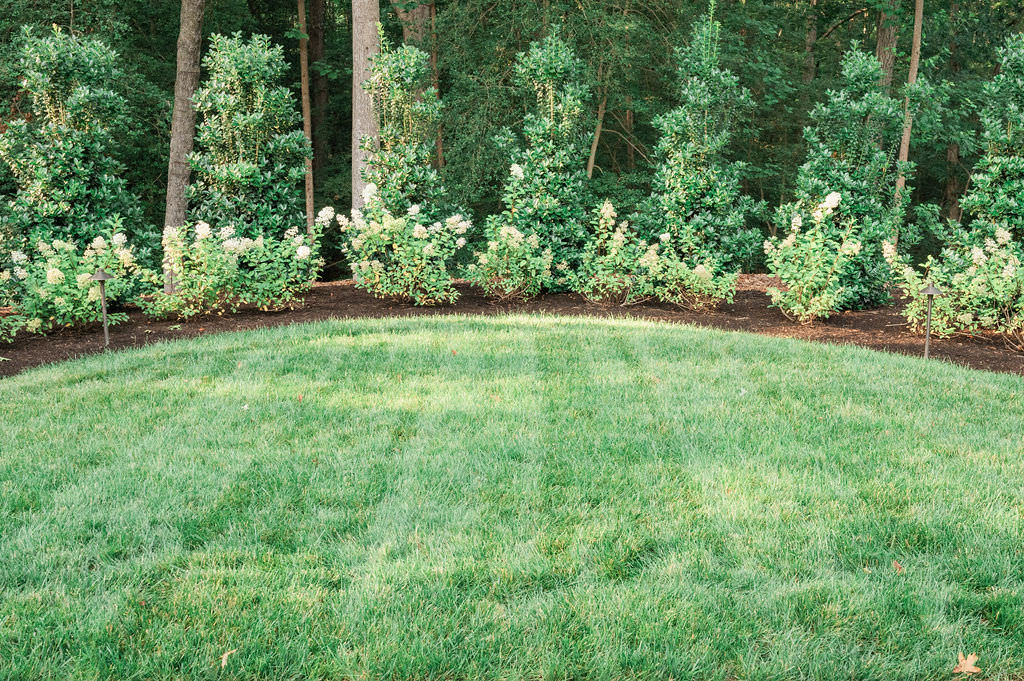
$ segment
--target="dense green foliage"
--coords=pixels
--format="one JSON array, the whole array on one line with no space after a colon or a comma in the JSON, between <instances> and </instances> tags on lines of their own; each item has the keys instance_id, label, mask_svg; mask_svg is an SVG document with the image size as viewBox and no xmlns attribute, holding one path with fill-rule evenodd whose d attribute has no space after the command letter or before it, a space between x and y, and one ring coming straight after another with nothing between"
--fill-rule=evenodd
<instances>
[{"instance_id":1,"label":"dense green foliage","mask_svg":"<svg viewBox=\"0 0 1024 681\"><path fill-rule=\"evenodd\" d=\"M445 190L439 174L433 164L434 142L443 107L435 89L426 85L429 79L429 55L414 46L406 45L395 47L382 34L380 53L372 59L370 80L362 85L372 96L379 129L378 139L365 139L361 142L372 152L364 172L364 179L375 187L375 191L363 198L362 212L373 219L382 220L384 212L400 216L416 205L428 223L443 218Z\"/></svg>"},{"instance_id":2,"label":"dense green foliage","mask_svg":"<svg viewBox=\"0 0 1024 681\"><path fill-rule=\"evenodd\" d=\"M760 207L743 193L741 183L744 164L728 160L727 151L739 122L751 113L753 102L749 91L739 86L737 77L720 67L720 41L721 25L714 17L713 0L708 15L697 21L689 43L677 51L678 77L677 91L679 106L656 119L654 123L661 136L655 150L659 162L654 175L654 194L644 217L650 237L667 232L672 238L667 246L681 259L692 264L700 262L718 272L735 272L743 268L749 270L763 236L748 224Z\"/></svg>"},{"instance_id":3,"label":"dense green foliage","mask_svg":"<svg viewBox=\"0 0 1024 681\"><path fill-rule=\"evenodd\" d=\"M910 194L909 186L902 194L895 190L899 172L910 174L911 168L896 161L903 120L903 108L898 100L887 93L881 84L882 66L877 58L854 45L842 61L842 87L828 92L826 101L815 107L811 114L813 124L804 129L809 155L797 174L796 203L781 206L777 215L778 230L787 231L800 211L819 204L829 193L838 192L842 200L833 207L839 219L819 222L826 239L839 242L848 240L848 236L840 237L852 224L853 236L862 247L837 274L842 295L834 301L833 309L856 309L873 306L887 300L888 269L882 256L882 243L887 239L895 241L903 226ZM910 240L904 232L902 242L905 246Z\"/></svg>"},{"instance_id":4,"label":"dense green foliage","mask_svg":"<svg viewBox=\"0 0 1024 681\"><path fill-rule=\"evenodd\" d=\"M25 115L8 121L0 136L0 157L13 178L14 194L0 206L0 233L6 241L62 239L83 246L120 218L134 234L145 234L139 200L129 192L124 176L124 166L115 155L115 149L132 124L125 99L113 89L121 77L118 54L99 41L63 33L59 29L46 36L22 35L19 77L28 107Z\"/></svg>"},{"instance_id":5,"label":"dense green foliage","mask_svg":"<svg viewBox=\"0 0 1024 681\"><path fill-rule=\"evenodd\" d=\"M583 65L558 30L553 30L547 37L530 45L529 49L517 56L514 69L517 85L533 94L533 102L522 123L521 137L508 130L500 136L500 146L508 152L509 168L502 194L504 209L500 214L489 218L486 227L489 241L499 236L503 228L513 228L526 235L537 234L542 248L551 250L556 268L554 286L564 288L568 283L568 274L580 260L585 231L587 192L585 168L585 138L582 127L587 89L583 82Z\"/></svg>"},{"instance_id":6,"label":"dense green foliage","mask_svg":"<svg viewBox=\"0 0 1024 681\"><path fill-rule=\"evenodd\" d=\"M310 145L300 129L301 121L293 93L280 84L286 70L282 48L271 44L269 36L254 35L247 41L238 34L229 37L214 35L203 62L208 77L193 99L199 120L196 133L197 150L190 160L193 171L193 183L189 186L190 216L221 228L229 227L242 237L280 237L286 230L305 224L303 198L300 187L305 175L305 160L311 153Z\"/></svg>"},{"instance_id":7,"label":"dense green foliage","mask_svg":"<svg viewBox=\"0 0 1024 681\"><path fill-rule=\"evenodd\" d=\"M997 331L1014 347L1024 350L1024 192L1024 34L1008 38L1001 53L1001 71L984 89L984 105L981 111L982 132L985 154L976 167L971 187L961 203L969 216L968 226L950 225L944 235L944 247L938 257L928 257L921 273L890 247L887 255L900 288L909 301L906 313L910 323L919 329L925 324L928 300L923 291L931 283L946 294L934 300L933 318L935 331L942 335L957 332Z\"/></svg>"},{"instance_id":8,"label":"dense green foliage","mask_svg":"<svg viewBox=\"0 0 1024 681\"><path fill-rule=\"evenodd\" d=\"M0 381L0 658L12 678L70 678L491 679L950 679L958 651L979 653L984 678L1006 680L1018 675L1024 639L1024 539L1021 440L1024 380L870 351L651 323L539 317L445 318L340 321L215 336L63 363Z\"/></svg>"}]
</instances>

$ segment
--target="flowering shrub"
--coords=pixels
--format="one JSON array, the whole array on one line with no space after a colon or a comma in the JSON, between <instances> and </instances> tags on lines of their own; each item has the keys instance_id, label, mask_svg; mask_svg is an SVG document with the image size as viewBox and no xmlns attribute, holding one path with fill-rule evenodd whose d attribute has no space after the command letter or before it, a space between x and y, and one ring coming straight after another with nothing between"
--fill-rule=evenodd
<instances>
[{"instance_id":1,"label":"flowering shrub","mask_svg":"<svg viewBox=\"0 0 1024 681\"><path fill-rule=\"evenodd\" d=\"M651 252L645 243L640 240L628 222L616 222L617 214L611 202L606 200L596 212L594 233L585 246L579 271L573 276L573 290L594 302L621 305L641 302L654 294L654 283L651 275L658 257L656 245Z\"/></svg>"},{"instance_id":2,"label":"flowering shrub","mask_svg":"<svg viewBox=\"0 0 1024 681\"><path fill-rule=\"evenodd\" d=\"M211 36L211 46L203 61L204 71L210 74L194 97L199 122L196 133L197 150L190 159L195 178L189 189L191 218L235 230L239 237L279 237L293 225L303 224L305 216L301 183L305 175L305 161L312 154L309 142L299 128L300 118L292 92L280 83L288 68L281 46L272 45L268 36L254 35L247 41L238 34L229 37L218 35Z\"/></svg>"},{"instance_id":3,"label":"flowering shrub","mask_svg":"<svg viewBox=\"0 0 1024 681\"><path fill-rule=\"evenodd\" d=\"M711 259L694 264L687 260L679 257L673 249L666 247L664 253L658 256L655 245L650 247L645 255L651 262L651 278L655 281L654 294L659 300L692 310L712 309L722 302L733 302L739 272L722 272L720 265Z\"/></svg>"},{"instance_id":4,"label":"flowering shrub","mask_svg":"<svg viewBox=\"0 0 1024 681\"><path fill-rule=\"evenodd\" d=\"M289 307L312 286L324 263L319 256L320 227L311 234L300 233L295 226L286 231L281 238L260 235L254 239L237 236L233 227L224 227L215 234L207 223L199 222L192 228L165 228L163 244L176 285L173 293L165 293L161 288L140 302L148 315L188 318L196 315L234 311L242 304L253 304L265 310ZM161 285L158 275L148 274L152 283Z\"/></svg>"},{"instance_id":5,"label":"flowering shrub","mask_svg":"<svg viewBox=\"0 0 1024 681\"><path fill-rule=\"evenodd\" d=\"M10 268L0 269L0 280L6 292L6 297L13 305L14 313L4 318L5 335L9 338L20 328L32 333L43 333L57 327L100 321L102 317L99 284L90 278L101 268L114 276L106 285L108 304L116 304L129 298L137 288L140 272L135 253L124 233L109 231L107 236L96 236L84 250L73 243L58 239L50 241L39 239L28 252L16 250L9 253ZM108 314L109 323L115 324L126 320L127 316L119 311Z\"/></svg>"},{"instance_id":6,"label":"flowering shrub","mask_svg":"<svg viewBox=\"0 0 1024 681\"><path fill-rule=\"evenodd\" d=\"M762 238L759 230L747 227L752 216L763 211L763 205L742 194L741 181L745 164L727 161L727 152L738 117L754 107L750 93L739 85L736 76L720 67L719 50L721 26L714 18L714 1L706 17L696 22L690 44L676 51L679 106L654 121L661 135L656 150L659 161L654 180L654 194L643 210L642 218L649 236L666 232L671 235L671 247L679 257L692 263L710 258L718 263L722 271L733 271L750 266Z\"/></svg>"},{"instance_id":7,"label":"flowering shrub","mask_svg":"<svg viewBox=\"0 0 1024 681\"><path fill-rule=\"evenodd\" d=\"M396 48L381 34L381 52L371 58L371 78L362 86L372 95L379 131L377 138L366 138L360 142L370 153L362 173L367 183L373 186L375 201L363 209L363 215L379 222L385 210L394 215L402 215L413 205L418 205L426 220L432 222L443 219L445 189L438 172L431 162L435 149L435 138L443 107L435 88L428 86L431 77L430 56L411 44Z\"/></svg>"},{"instance_id":8,"label":"flowering shrub","mask_svg":"<svg viewBox=\"0 0 1024 681\"><path fill-rule=\"evenodd\" d=\"M1024 201L1024 129L1019 125L1024 111L1024 34L1009 37L1000 52L1001 72L984 88L985 104L981 112L982 132L986 152L975 168L970 191L960 203L972 218L967 229L952 227L942 238L944 246L938 257L931 257L925 262L923 274L911 267L908 260L887 243L884 253L902 292L909 300L905 313L912 328L922 329L928 302L922 291L931 282L946 294L934 299L933 330L940 335L989 331L1002 334L1011 346L1024 351L1024 273L1020 267L1024 257Z\"/></svg>"},{"instance_id":9,"label":"flowering shrub","mask_svg":"<svg viewBox=\"0 0 1024 681\"><path fill-rule=\"evenodd\" d=\"M428 223L418 205L412 205L401 218L379 210L380 219L370 219L354 209L351 219L334 212L333 208L325 208L317 218L323 226L335 219L346 239L341 248L351 267L358 287L366 289L376 296L410 301L420 306L454 302L459 295L453 284L449 263L457 251L466 245L466 235L472 224L460 215L453 215L445 220ZM372 183L368 188L368 206L378 206Z\"/></svg>"},{"instance_id":10,"label":"flowering shrub","mask_svg":"<svg viewBox=\"0 0 1024 681\"><path fill-rule=\"evenodd\" d=\"M515 68L516 80L521 87L534 93L536 103L524 119L522 141L506 130L498 138L500 147L508 152L512 161L503 191L504 212L488 219L487 231L491 236L500 235L502 227L509 227L525 235L537 234L543 249L551 249L556 266L554 288L563 288L569 284L569 274L578 264L586 233L587 180L583 161L586 157L585 138L581 128L584 100L588 93L583 83L583 65L567 42L556 31L543 40L531 44L529 50L518 55Z\"/></svg>"},{"instance_id":11,"label":"flowering shrub","mask_svg":"<svg viewBox=\"0 0 1024 681\"><path fill-rule=\"evenodd\" d=\"M897 191L897 179L901 172L909 179L912 175L913 165L897 163L896 156L903 125L903 107L900 101L887 93L882 85L882 67L877 58L854 45L842 61L842 88L828 91L825 101L817 105L811 113L813 124L803 130L809 154L797 177L796 203L779 207L777 214L778 231L785 234L793 217L804 213L831 192L839 192L844 199L836 209L838 217L815 224L820 231L798 232L797 241L804 247L808 239L817 239L829 244L829 253L819 255L829 261L822 271L802 275L810 289L793 294L818 302L803 312L787 306L790 313L805 321L831 309L858 309L877 305L889 300L889 271L881 251L883 241L899 238L900 249L907 250L918 238L904 223L912 188L908 183L902 192ZM854 261L841 268L832 268L832 262L851 224L855 224L861 249ZM819 256L806 251L802 258L790 246L783 249L787 255L774 257L779 264L791 257L814 264ZM801 277L790 266L786 277ZM831 271L826 289L823 276ZM828 290L836 295L831 302Z\"/></svg>"},{"instance_id":12,"label":"flowering shrub","mask_svg":"<svg viewBox=\"0 0 1024 681\"><path fill-rule=\"evenodd\" d=\"M900 290L908 300L904 313L913 329L923 332L927 310L927 298L922 291L931 283L943 292L943 296L934 298L931 329L941 337L957 332L991 331L1003 334L1009 344L1019 350L1024 350L1024 270L1021 266L1024 259L1024 248L1012 239L1012 234L1006 228L996 228L994 237L986 237L980 242L977 234L959 233L959 243L948 244L939 258L928 257L924 273L918 271L890 244L885 244L885 256L892 268Z\"/></svg>"},{"instance_id":13,"label":"flowering shrub","mask_svg":"<svg viewBox=\"0 0 1024 681\"><path fill-rule=\"evenodd\" d=\"M838 192L833 192L807 216L804 203L791 205L790 229L784 238L764 241L764 247L770 271L781 279L784 288L772 287L768 289L769 296L785 315L802 323L808 323L829 317L838 310L844 309L857 294L856 287L860 279L856 270L857 258L862 251L862 245L855 237L857 224L848 218L842 223L842 216L836 210L842 201Z\"/></svg>"},{"instance_id":14,"label":"flowering shrub","mask_svg":"<svg viewBox=\"0 0 1024 681\"><path fill-rule=\"evenodd\" d=\"M0 156L14 182L14 194L0 210L0 236L69 241L83 248L94 235L107 228L107 220L118 214L128 226L145 228L140 201L126 189L125 167L114 155L131 123L126 99L113 90L124 76L118 65L118 53L100 41L56 30L50 35L39 38L27 32L22 37L19 76L32 115L5 121L0 130Z\"/></svg>"},{"instance_id":15,"label":"flowering shrub","mask_svg":"<svg viewBox=\"0 0 1024 681\"><path fill-rule=\"evenodd\" d=\"M488 296L502 301L513 300L525 300L536 296L553 282L552 267L553 255L551 249L541 247L539 236L535 233L527 236L512 226L491 222L488 226L488 245L486 251L475 254L476 261L467 267L467 279L482 288Z\"/></svg>"}]
</instances>

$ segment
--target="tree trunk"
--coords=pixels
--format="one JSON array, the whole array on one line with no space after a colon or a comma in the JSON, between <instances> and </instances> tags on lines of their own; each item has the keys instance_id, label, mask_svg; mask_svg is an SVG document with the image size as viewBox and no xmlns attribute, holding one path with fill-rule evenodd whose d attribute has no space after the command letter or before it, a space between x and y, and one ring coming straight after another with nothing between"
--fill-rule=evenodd
<instances>
[{"instance_id":1,"label":"tree trunk","mask_svg":"<svg viewBox=\"0 0 1024 681\"><path fill-rule=\"evenodd\" d=\"M312 145L312 125L310 96L308 35L304 0L297 0L297 6L299 29L301 36L299 42L301 91L303 124L304 134ZM308 157L306 161L305 194L307 232L312 232L314 223L314 199L313 166L312 157Z\"/></svg>"},{"instance_id":2,"label":"tree trunk","mask_svg":"<svg viewBox=\"0 0 1024 681\"><path fill-rule=\"evenodd\" d=\"M960 221L962 214L959 203L962 190L959 173L960 163L960 146L955 143L950 143L947 147L946 157L947 163L947 177L944 190L943 204L948 218L955 221ZM959 0L950 0L949 23L951 32L949 45L950 61L950 70L955 77L961 70L957 46L956 23L959 10Z\"/></svg>"},{"instance_id":3,"label":"tree trunk","mask_svg":"<svg viewBox=\"0 0 1024 681\"><path fill-rule=\"evenodd\" d=\"M897 29L892 16L897 8L897 0L890 0L888 4L893 11L889 14L884 11L879 12L876 35L876 47L875 54L881 63L883 73L881 83L884 88L888 91L891 87L894 76L894 70L897 40Z\"/></svg>"},{"instance_id":4,"label":"tree trunk","mask_svg":"<svg viewBox=\"0 0 1024 681\"><path fill-rule=\"evenodd\" d=\"M923 19L923 0L915 0L915 11L911 55L908 76L908 86L913 86L916 82L918 74L920 57ZM909 96L907 95L904 102L905 108L904 128L899 153L899 161L904 162L908 161L913 122ZM906 178L904 173L900 172L897 181L897 195L902 194L906 184Z\"/></svg>"},{"instance_id":5,"label":"tree trunk","mask_svg":"<svg viewBox=\"0 0 1024 681\"><path fill-rule=\"evenodd\" d=\"M434 3L430 2L423 3L411 9L402 9L401 5L409 3L403 3L398 0L392 0L396 14L402 23L403 31L403 42L421 48L425 48L431 35L432 16Z\"/></svg>"},{"instance_id":6,"label":"tree trunk","mask_svg":"<svg viewBox=\"0 0 1024 681\"><path fill-rule=\"evenodd\" d=\"M361 172L370 153L362 148L361 142L363 138L376 138L378 132L376 115L373 109L372 95L362 88L362 84L370 78L370 58L379 52L377 26L379 19L379 0L352 0L352 19L353 71L352 96L352 208L362 208L361 200L365 184Z\"/></svg>"},{"instance_id":7,"label":"tree trunk","mask_svg":"<svg viewBox=\"0 0 1024 681\"><path fill-rule=\"evenodd\" d=\"M195 132L195 112L192 99L199 83L202 39L202 28L205 0L182 0L180 15L174 102L171 130L164 227L181 227L185 223L187 211L187 191L190 175L189 157L193 149ZM165 262L165 292L173 293L176 287L170 270Z\"/></svg>"},{"instance_id":8,"label":"tree trunk","mask_svg":"<svg viewBox=\"0 0 1024 681\"><path fill-rule=\"evenodd\" d=\"M597 121L587 165L587 177L592 179L594 170L596 163L596 158L599 146L606 111L607 101L607 94L605 94L600 102L597 115Z\"/></svg>"},{"instance_id":9,"label":"tree trunk","mask_svg":"<svg viewBox=\"0 0 1024 681\"><path fill-rule=\"evenodd\" d=\"M329 105L328 78L315 68L311 75L312 97L312 133L314 153L313 162L315 172L319 171L327 162L328 150L325 123ZM309 61L314 66L325 58L326 18L326 0L310 0L309 33Z\"/></svg>"},{"instance_id":10,"label":"tree trunk","mask_svg":"<svg viewBox=\"0 0 1024 681\"><path fill-rule=\"evenodd\" d=\"M818 37L818 30L816 8L817 0L810 0L810 4L805 21L805 50L803 80L803 84L810 84L814 79L816 75L816 64L815 47Z\"/></svg>"}]
</instances>

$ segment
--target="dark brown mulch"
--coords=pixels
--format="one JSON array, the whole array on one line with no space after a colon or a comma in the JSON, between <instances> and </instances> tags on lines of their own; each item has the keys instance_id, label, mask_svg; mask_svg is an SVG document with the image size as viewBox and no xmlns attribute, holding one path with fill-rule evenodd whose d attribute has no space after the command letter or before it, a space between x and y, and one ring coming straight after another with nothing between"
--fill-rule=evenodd
<instances>
[{"instance_id":1,"label":"dark brown mulch","mask_svg":"<svg viewBox=\"0 0 1024 681\"><path fill-rule=\"evenodd\" d=\"M297 310L270 313L247 309L231 315L205 317L185 322L152 320L133 310L128 322L111 328L111 349L143 346L157 341L336 318L410 316L445 314L496 314L512 312L596 316L626 316L840 344L853 344L893 353L920 355L923 351L923 337L908 331L897 308L844 313L826 322L803 326L790 322L776 309L769 306L764 290L771 280L765 275L742 276L734 303L712 312L690 312L663 305L643 305L626 308L605 307L591 304L574 295L547 295L525 304L494 305L472 287L460 286L462 296L456 305L428 308L377 300L347 282L319 283L306 298L305 305ZM20 334L12 345L0 345L0 377L16 374L31 367L103 351L102 328L95 327L67 329L45 336ZM955 337L932 340L931 357L978 369L1024 375L1024 355L1010 351L999 339Z\"/></svg>"}]
</instances>

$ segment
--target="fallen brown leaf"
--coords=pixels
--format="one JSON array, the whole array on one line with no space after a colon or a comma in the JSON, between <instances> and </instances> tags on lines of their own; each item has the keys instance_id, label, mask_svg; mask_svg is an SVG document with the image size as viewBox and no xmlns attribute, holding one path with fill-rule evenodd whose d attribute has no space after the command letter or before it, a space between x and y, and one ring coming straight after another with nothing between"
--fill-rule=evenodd
<instances>
[{"instance_id":1,"label":"fallen brown leaf","mask_svg":"<svg viewBox=\"0 0 1024 681\"><path fill-rule=\"evenodd\" d=\"M965 674L971 674L980 673L981 669L974 665L980 657L976 654L970 654L965 657L962 653L958 653L958 663L952 672L956 674L962 673Z\"/></svg>"},{"instance_id":2,"label":"fallen brown leaf","mask_svg":"<svg viewBox=\"0 0 1024 681\"><path fill-rule=\"evenodd\" d=\"M905 572L905 568L898 561L894 559L892 563L893 567L896 571L897 574L902 574Z\"/></svg>"},{"instance_id":3,"label":"fallen brown leaf","mask_svg":"<svg viewBox=\"0 0 1024 681\"><path fill-rule=\"evenodd\" d=\"M225 668L227 664L228 657L237 651L237 649L233 649L224 653L221 657L221 668Z\"/></svg>"}]
</instances>

